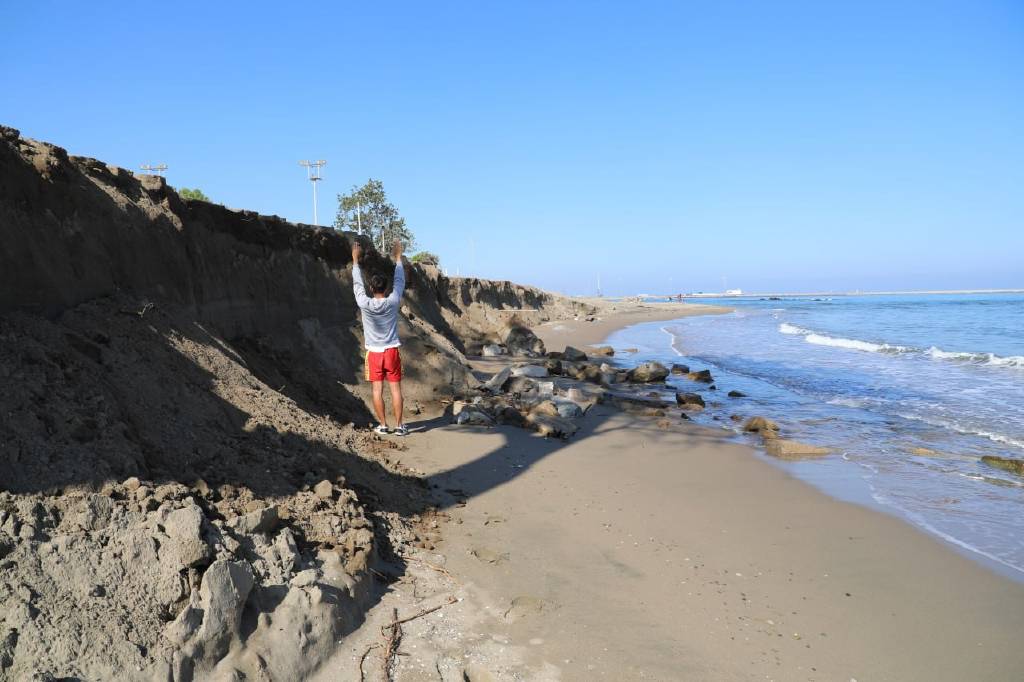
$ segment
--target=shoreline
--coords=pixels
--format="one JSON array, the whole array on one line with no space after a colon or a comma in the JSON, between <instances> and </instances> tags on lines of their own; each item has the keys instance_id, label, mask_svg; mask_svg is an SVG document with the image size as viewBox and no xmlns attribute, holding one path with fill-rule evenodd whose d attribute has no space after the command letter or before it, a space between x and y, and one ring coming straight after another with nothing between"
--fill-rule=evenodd
<instances>
[{"instance_id":1,"label":"shoreline","mask_svg":"<svg viewBox=\"0 0 1024 682\"><path fill-rule=\"evenodd\" d=\"M828 461L814 461L814 457L798 457L792 458L772 456L767 447L768 441L755 438L756 434L746 434L726 426L724 419L719 422L697 422L703 426L723 430L737 442L750 446L763 461L810 485L833 499L844 502L852 502L866 508L879 511L895 518L931 538L939 540L948 550L972 560L991 571L1019 583L1024 583L1024 570L1012 563L936 526L933 521L893 503L878 499L874 488L854 472L844 471L843 466L833 459ZM810 437L799 442L830 449L837 454L835 443L826 439ZM785 412L772 411L767 405L760 414L773 420L785 421ZM670 348L683 362L687 361L675 346L673 333L662 327L661 330L670 336ZM659 320L655 318L618 327L611 332L609 338L616 332Z\"/></svg>"},{"instance_id":2,"label":"shoreline","mask_svg":"<svg viewBox=\"0 0 1024 682\"><path fill-rule=\"evenodd\" d=\"M444 603L436 613L407 623L395 680L438 679L417 671L462 671L464 680L874 679L1009 680L1024 672L1024 653L1016 641L1024 626L1024 588L892 514L835 498L757 455L755 447L738 443L732 433L667 417L656 421L597 404L580 422L582 430L569 440L544 439L518 428L453 426L439 419L409 441L402 462L425 474L429 485L449 500L440 545L408 564L408 578L368 616L368 624L386 623L393 604L410 613ZM557 320L535 328L549 348L597 346L612 331L637 323L682 317L678 304L598 312L599 320ZM331 679L373 639L347 642L320 679ZM473 364L488 374L501 365L494 359Z\"/></svg>"},{"instance_id":3,"label":"shoreline","mask_svg":"<svg viewBox=\"0 0 1024 682\"><path fill-rule=\"evenodd\" d=\"M593 320L588 322L587 318L552 320L534 327L534 332L552 349L573 345L581 348L600 346L614 332L639 323L671 320L696 315L723 314L733 312L732 308L717 305L686 303L636 303L607 301L600 299L583 299L587 303L598 307Z\"/></svg>"}]
</instances>

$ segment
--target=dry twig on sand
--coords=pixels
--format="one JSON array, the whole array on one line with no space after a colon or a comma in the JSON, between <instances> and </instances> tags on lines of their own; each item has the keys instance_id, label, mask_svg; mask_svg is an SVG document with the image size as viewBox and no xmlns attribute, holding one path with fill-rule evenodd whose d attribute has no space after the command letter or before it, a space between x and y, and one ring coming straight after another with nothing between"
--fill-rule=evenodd
<instances>
[{"instance_id":1,"label":"dry twig on sand","mask_svg":"<svg viewBox=\"0 0 1024 682\"><path fill-rule=\"evenodd\" d=\"M412 561L421 564L430 569L442 574L457 584L460 584L449 571L445 568L421 559L419 559L414 557L404 556L402 558L407 561Z\"/></svg>"},{"instance_id":2,"label":"dry twig on sand","mask_svg":"<svg viewBox=\"0 0 1024 682\"><path fill-rule=\"evenodd\" d=\"M364 664L366 659L372 650L381 646L380 644L374 644L367 648L365 652L361 656L359 664L360 682L365 682L365 677Z\"/></svg>"},{"instance_id":3,"label":"dry twig on sand","mask_svg":"<svg viewBox=\"0 0 1024 682\"><path fill-rule=\"evenodd\" d=\"M414 620L443 608L443 607L457 602L458 600L455 596L450 596L447 601L438 605L421 611L411 616L400 619L397 618L397 609L395 610L394 615L395 620L382 628L382 632L387 629Z\"/></svg>"},{"instance_id":4,"label":"dry twig on sand","mask_svg":"<svg viewBox=\"0 0 1024 682\"><path fill-rule=\"evenodd\" d=\"M387 632L384 658L384 671L386 678L389 682L393 679L392 669L394 663L393 659L397 655L401 640L402 635L401 622L398 618L398 610L394 607L392 624L386 626Z\"/></svg>"},{"instance_id":5,"label":"dry twig on sand","mask_svg":"<svg viewBox=\"0 0 1024 682\"><path fill-rule=\"evenodd\" d=\"M400 654L398 649L403 635L401 625L439 610L445 606L452 604L459 600L451 595L447 601L433 607L422 610L411 616L399 619L397 607L393 609L392 621L381 627L381 633L385 640L384 643L373 644L365 650L360 659L359 668L361 682L366 681L364 666L366 659L374 649L384 647L385 651L382 657L384 678L390 682L393 678L392 669L395 657Z\"/></svg>"}]
</instances>

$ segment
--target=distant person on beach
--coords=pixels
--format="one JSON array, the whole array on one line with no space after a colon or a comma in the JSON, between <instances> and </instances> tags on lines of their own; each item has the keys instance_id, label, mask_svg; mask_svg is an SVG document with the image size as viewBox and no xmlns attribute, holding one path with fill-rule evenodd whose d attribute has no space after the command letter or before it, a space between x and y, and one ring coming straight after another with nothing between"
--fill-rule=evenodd
<instances>
[{"instance_id":1,"label":"distant person on beach","mask_svg":"<svg viewBox=\"0 0 1024 682\"><path fill-rule=\"evenodd\" d=\"M390 389L393 411L396 423L394 434L400 436L408 436L408 430L403 422L402 368L399 350L400 342L397 330L398 315L405 284L401 242L395 239L392 250L392 256L395 262L393 288L388 295L388 277L381 273L374 273L368 278L372 296L367 296L359 261L362 255L362 247L355 241L352 246L353 284L355 298L361 312L366 352L365 363L365 378L372 383L373 406L378 420L375 432L379 434L389 434L383 394L383 385L386 380Z\"/></svg>"}]
</instances>

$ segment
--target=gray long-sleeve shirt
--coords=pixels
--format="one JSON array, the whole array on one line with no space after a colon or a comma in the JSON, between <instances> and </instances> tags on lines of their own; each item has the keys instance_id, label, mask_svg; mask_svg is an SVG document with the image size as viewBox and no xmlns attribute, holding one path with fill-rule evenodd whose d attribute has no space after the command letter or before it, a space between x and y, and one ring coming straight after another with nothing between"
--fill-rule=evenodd
<instances>
[{"instance_id":1,"label":"gray long-sleeve shirt","mask_svg":"<svg viewBox=\"0 0 1024 682\"><path fill-rule=\"evenodd\" d=\"M382 352L386 349L402 345L398 337L397 326L401 298L405 287L405 276L402 262L400 258L395 266L393 288L391 294L384 298L376 298L367 296L359 263L353 263L353 286L356 302L361 310L364 333L364 343L366 350L374 352Z\"/></svg>"}]
</instances>

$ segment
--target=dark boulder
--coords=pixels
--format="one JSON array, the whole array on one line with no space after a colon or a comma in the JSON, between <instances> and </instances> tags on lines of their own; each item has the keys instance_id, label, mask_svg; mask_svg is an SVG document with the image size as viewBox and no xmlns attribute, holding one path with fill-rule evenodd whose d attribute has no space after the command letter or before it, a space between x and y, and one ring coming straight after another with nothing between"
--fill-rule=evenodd
<instances>
[{"instance_id":1,"label":"dark boulder","mask_svg":"<svg viewBox=\"0 0 1024 682\"><path fill-rule=\"evenodd\" d=\"M516 325L510 327L503 341L510 355L516 356L537 357L542 357L546 354L546 350L542 341L529 329L523 326Z\"/></svg>"},{"instance_id":2,"label":"dark boulder","mask_svg":"<svg viewBox=\"0 0 1024 682\"><path fill-rule=\"evenodd\" d=\"M676 392L675 397L678 405L697 405L701 407L705 407L705 401L699 394L690 392Z\"/></svg>"},{"instance_id":3,"label":"dark boulder","mask_svg":"<svg viewBox=\"0 0 1024 682\"><path fill-rule=\"evenodd\" d=\"M587 355L582 351L571 346L566 346L562 354L563 359L574 362L583 362L587 360Z\"/></svg>"}]
</instances>

